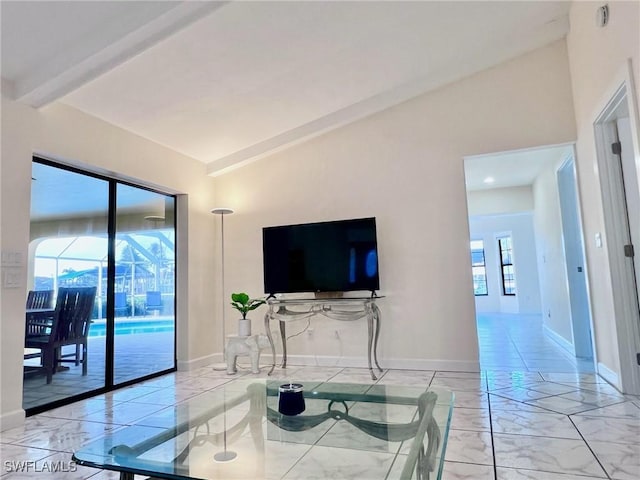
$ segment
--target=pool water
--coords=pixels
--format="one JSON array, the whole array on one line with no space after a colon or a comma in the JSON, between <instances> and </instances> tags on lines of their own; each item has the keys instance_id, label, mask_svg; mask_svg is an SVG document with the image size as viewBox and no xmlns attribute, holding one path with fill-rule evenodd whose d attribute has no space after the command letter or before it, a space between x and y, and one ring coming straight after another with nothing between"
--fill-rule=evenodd
<instances>
[{"instance_id":1,"label":"pool water","mask_svg":"<svg viewBox=\"0 0 640 480\"><path fill-rule=\"evenodd\" d=\"M168 320L153 320L133 321L117 322L115 326L115 335L123 335L147 333L170 332L175 330L174 319L170 319ZM103 321L95 321L91 324L88 337L93 337L106 336L106 323Z\"/></svg>"}]
</instances>

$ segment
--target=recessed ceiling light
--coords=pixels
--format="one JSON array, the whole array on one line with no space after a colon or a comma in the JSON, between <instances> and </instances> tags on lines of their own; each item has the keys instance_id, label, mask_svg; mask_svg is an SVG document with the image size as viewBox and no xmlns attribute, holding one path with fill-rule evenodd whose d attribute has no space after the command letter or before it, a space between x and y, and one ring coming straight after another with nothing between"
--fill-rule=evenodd
<instances>
[{"instance_id":1,"label":"recessed ceiling light","mask_svg":"<svg viewBox=\"0 0 640 480\"><path fill-rule=\"evenodd\" d=\"M493 177L489 176L490 177L486 177L483 181L485 184L491 184L495 182L495 179Z\"/></svg>"}]
</instances>

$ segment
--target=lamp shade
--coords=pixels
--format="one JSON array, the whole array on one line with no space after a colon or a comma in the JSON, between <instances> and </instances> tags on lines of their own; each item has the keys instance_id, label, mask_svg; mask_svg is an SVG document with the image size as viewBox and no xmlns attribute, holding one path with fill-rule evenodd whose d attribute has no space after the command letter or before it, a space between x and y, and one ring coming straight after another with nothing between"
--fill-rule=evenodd
<instances>
[{"instance_id":1,"label":"lamp shade","mask_svg":"<svg viewBox=\"0 0 640 480\"><path fill-rule=\"evenodd\" d=\"M213 214L220 215L230 214L234 213L234 210L230 208L226 207L216 207L211 210L212 215Z\"/></svg>"}]
</instances>

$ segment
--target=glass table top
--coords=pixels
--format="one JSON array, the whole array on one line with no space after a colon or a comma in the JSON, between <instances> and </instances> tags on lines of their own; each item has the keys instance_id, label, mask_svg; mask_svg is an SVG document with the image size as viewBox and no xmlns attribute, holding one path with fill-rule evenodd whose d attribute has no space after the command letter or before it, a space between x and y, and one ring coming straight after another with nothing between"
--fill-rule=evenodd
<instances>
[{"instance_id":1,"label":"glass table top","mask_svg":"<svg viewBox=\"0 0 640 480\"><path fill-rule=\"evenodd\" d=\"M320 479L333 478L374 479L440 479L453 405L453 393L442 389L405 386L354 384L296 380L291 382L302 387L284 388L282 380L238 379L139 420L136 424L119 429L75 452L73 459L79 464L121 472L121 479L133 479L134 474L170 479Z\"/></svg>"}]
</instances>

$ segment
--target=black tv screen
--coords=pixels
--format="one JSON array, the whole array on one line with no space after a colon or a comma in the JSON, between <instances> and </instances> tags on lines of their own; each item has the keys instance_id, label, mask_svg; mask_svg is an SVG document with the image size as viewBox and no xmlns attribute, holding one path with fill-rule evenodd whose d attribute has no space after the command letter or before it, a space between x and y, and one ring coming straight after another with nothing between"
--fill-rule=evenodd
<instances>
[{"instance_id":1,"label":"black tv screen","mask_svg":"<svg viewBox=\"0 0 640 480\"><path fill-rule=\"evenodd\" d=\"M375 218L358 219L291 225L268 227L263 228L263 248L264 288L266 294L308 292L322 292L375 291L379 289L378 257Z\"/></svg>"}]
</instances>

